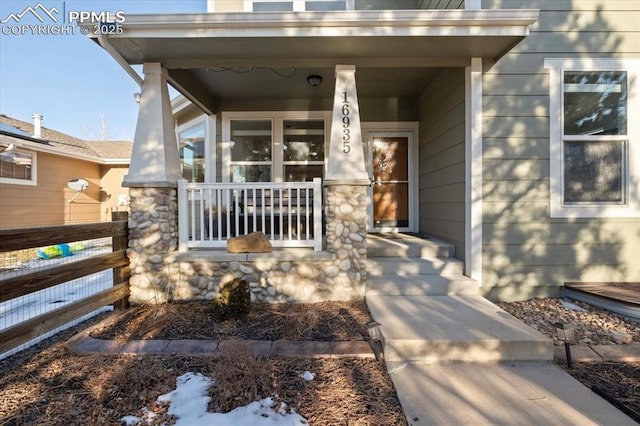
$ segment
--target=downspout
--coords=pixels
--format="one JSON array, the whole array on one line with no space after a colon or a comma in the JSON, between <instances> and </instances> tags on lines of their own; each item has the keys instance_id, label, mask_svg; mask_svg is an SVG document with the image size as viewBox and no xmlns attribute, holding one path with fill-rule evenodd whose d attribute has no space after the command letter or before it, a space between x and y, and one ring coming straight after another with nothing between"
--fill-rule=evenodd
<instances>
[{"instance_id":1,"label":"downspout","mask_svg":"<svg viewBox=\"0 0 640 426\"><path fill-rule=\"evenodd\" d=\"M143 79L120 54L116 50L110 43L107 38L103 34L99 32L97 38L99 43L101 47L107 51L116 61L132 78L142 89Z\"/></svg>"}]
</instances>

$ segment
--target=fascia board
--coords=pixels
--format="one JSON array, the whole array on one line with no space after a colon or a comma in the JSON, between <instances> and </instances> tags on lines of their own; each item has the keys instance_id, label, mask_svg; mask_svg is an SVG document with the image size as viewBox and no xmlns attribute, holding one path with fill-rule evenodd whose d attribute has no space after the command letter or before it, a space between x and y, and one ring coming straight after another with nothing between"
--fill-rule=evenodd
<instances>
[{"instance_id":1,"label":"fascia board","mask_svg":"<svg viewBox=\"0 0 640 426\"><path fill-rule=\"evenodd\" d=\"M530 26L538 20L540 10L530 9L515 10L507 9L496 9L492 10L432 10L321 12L263 13L187 14L169 15L164 14L128 15L122 35L109 35L111 39L126 38L199 37L301 37L324 36L413 36L446 35L450 36L489 35L528 35Z\"/></svg>"}]
</instances>

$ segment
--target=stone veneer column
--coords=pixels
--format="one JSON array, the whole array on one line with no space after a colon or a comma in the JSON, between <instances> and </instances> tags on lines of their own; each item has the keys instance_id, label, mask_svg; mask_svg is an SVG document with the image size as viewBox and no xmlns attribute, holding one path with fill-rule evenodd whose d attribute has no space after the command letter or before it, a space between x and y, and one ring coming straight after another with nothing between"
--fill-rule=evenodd
<instances>
[{"instance_id":1,"label":"stone veneer column","mask_svg":"<svg viewBox=\"0 0 640 426\"><path fill-rule=\"evenodd\" d=\"M366 237L368 220L366 206L367 195L366 186L348 185L326 185L326 250L332 254L333 265L328 267L325 271L327 284L334 287L334 295L340 299L348 299L365 297L366 274L365 263L367 255Z\"/></svg>"},{"instance_id":2,"label":"stone veneer column","mask_svg":"<svg viewBox=\"0 0 640 426\"><path fill-rule=\"evenodd\" d=\"M326 197L326 229L327 251L331 253L333 265L326 270L327 283L334 287L334 293L343 300L349 291L351 298L364 298L366 281L365 261L367 254L366 238L368 221L366 189L370 183L369 177L366 172L358 101L355 82L355 66L347 65L336 65L336 81L329 152L325 177Z\"/></svg>"},{"instance_id":3,"label":"stone veneer column","mask_svg":"<svg viewBox=\"0 0 640 426\"><path fill-rule=\"evenodd\" d=\"M176 297L178 279L175 265L165 260L168 254L177 250L178 236L177 205L177 182L181 177L178 151L167 83L167 71L158 63L145 63L143 69L145 76L142 88L140 105L129 172L122 185L130 188L129 245L127 252L131 262L130 299L131 303L161 303Z\"/></svg>"},{"instance_id":4,"label":"stone veneer column","mask_svg":"<svg viewBox=\"0 0 640 426\"><path fill-rule=\"evenodd\" d=\"M130 188L129 245L127 252L130 262L131 271L130 286L130 302L139 304L162 303L172 299L176 296L176 286L172 279L175 275L176 266L165 263L165 255L177 250L178 242L177 203L177 189L166 187L164 188Z\"/></svg>"}]
</instances>

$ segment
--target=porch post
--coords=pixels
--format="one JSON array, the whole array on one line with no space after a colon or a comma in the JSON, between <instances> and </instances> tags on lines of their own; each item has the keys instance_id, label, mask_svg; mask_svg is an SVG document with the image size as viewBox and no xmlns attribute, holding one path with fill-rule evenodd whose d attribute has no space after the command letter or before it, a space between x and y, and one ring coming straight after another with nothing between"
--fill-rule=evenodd
<instances>
[{"instance_id":1,"label":"porch post","mask_svg":"<svg viewBox=\"0 0 640 426\"><path fill-rule=\"evenodd\" d=\"M355 66L347 65L337 65L335 90L329 151L325 176L326 198L326 231L327 251L332 253L333 268L327 269L327 282L334 287L334 294L340 298L364 298L366 279L365 263L367 252L366 240L367 232L367 201L366 190L370 182L365 166L359 110L355 79Z\"/></svg>"},{"instance_id":2,"label":"porch post","mask_svg":"<svg viewBox=\"0 0 640 426\"><path fill-rule=\"evenodd\" d=\"M465 275L475 279L482 285L482 250L482 211L483 195L482 191L483 181L483 140L482 136L483 130L482 126L483 118L482 99L483 95L482 86L483 73L482 68L482 58L471 58L471 65L465 68L465 106L466 110L465 129Z\"/></svg>"},{"instance_id":3,"label":"porch post","mask_svg":"<svg viewBox=\"0 0 640 426\"><path fill-rule=\"evenodd\" d=\"M123 186L129 187L130 204L129 227L129 246L127 253L131 263L130 298L131 303L160 303L175 298L175 283L177 279L177 271L171 271L172 265L165 262L166 255L177 249L178 236L177 215L177 182L181 177L179 158L167 84L167 71L158 63L145 63L143 69L144 75L139 111L129 172L124 179Z\"/></svg>"}]
</instances>

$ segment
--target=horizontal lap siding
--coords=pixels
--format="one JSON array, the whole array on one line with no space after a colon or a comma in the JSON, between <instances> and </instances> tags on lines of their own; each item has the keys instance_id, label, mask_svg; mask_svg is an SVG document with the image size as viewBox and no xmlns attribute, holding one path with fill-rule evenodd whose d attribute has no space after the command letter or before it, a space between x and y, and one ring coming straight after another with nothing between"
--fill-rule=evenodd
<instances>
[{"instance_id":1,"label":"horizontal lap siding","mask_svg":"<svg viewBox=\"0 0 640 426\"><path fill-rule=\"evenodd\" d=\"M420 97L419 176L419 230L455 245L456 257L464 259L464 227L465 131L465 82L463 69L444 69L439 72Z\"/></svg>"},{"instance_id":2,"label":"horizontal lap siding","mask_svg":"<svg viewBox=\"0 0 640 426\"><path fill-rule=\"evenodd\" d=\"M640 219L553 219L549 216L549 78L543 63L545 58L562 57L605 57L628 58L640 56L640 0L483 0L482 8L540 9L540 19L532 28L530 36L485 71L483 82L483 290L489 297L509 300L556 294L565 281L640 281L640 264L637 260L640 252Z\"/></svg>"},{"instance_id":3,"label":"horizontal lap siding","mask_svg":"<svg viewBox=\"0 0 640 426\"><path fill-rule=\"evenodd\" d=\"M0 227L4 228L28 226L63 224L68 223L99 222L101 206L100 165L84 161L41 153L37 153L37 186L1 184L2 200L0 204ZM86 179L89 183L88 189L77 196L71 204L68 202L76 192L67 187L68 181L76 178Z\"/></svg>"}]
</instances>

